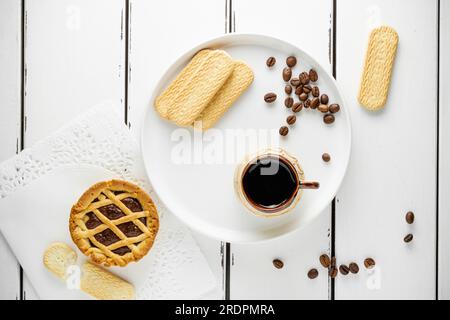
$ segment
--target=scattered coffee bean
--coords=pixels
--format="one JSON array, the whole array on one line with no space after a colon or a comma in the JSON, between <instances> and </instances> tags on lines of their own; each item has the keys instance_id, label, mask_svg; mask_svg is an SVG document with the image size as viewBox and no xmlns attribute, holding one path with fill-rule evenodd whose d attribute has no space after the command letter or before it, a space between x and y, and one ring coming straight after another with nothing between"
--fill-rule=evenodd
<instances>
[{"instance_id":1,"label":"scattered coffee bean","mask_svg":"<svg viewBox=\"0 0 450 320\"><path fill-rule=\"evenodd\" d=\"M350 270L349 267L343 264L341 266L340 264L339 270L342 275L346 275L348 274Z\"/></svg>"},{"instance_id":2,"label":"scattered coffee bean","mask_svg":"<svg viewBox=\"0 0 450 320\"><path fill-rule=\"evenodd\" d=\"M297 61L296 57L292 56L289 56L286 60L286 62L287 66L291 68L295 66L297 62Z\"/></svg>"},{"instance_id":3,"label":"scattered coffee bean","mask_svg":"<svg viewBox=\"0 0 450 320\"><path fill-rule=\"evenodd\" d=\"M316 97L312 99L311 104L311 109L316 109L320 104L319 98Z\"/></svg>"},{"instance_id":4,"label":"scattered coffee bean","mask_svg":"<svg viewBox=\"0 0 450 320\"><path fill-rule=\"evenodd\" d=\"M292 97L287 97L284 102L284 103L287 108L291 108L293 105L294 101Z\"/></svg>"},{"instance_id":5,"label":"scattered coffee bean","mask_svg":"<svg viewBox=\"0 0 450 320\"><path fill-rule=\"evenodd\" d=\"M309 77L312 82L316 82L318 80L318 76L317 72L313 69L310 69L309 73Z\"/></svg>"},{"instance_id":6,"label":"scattered coffee bean","mask_svg":"<svg viewBox=\"0 0 450 320\"><path fill-rule=\"evenodd\" d=\"M264 101L268 103L272 103L276 100L277 96L275 93L271 92L266 94L265 93L264 100Z\"/></svg>"},{"instance_id":7,"label":"scattered coffee bean","mask_svg":"<svg viewBox=\"0 0 450 320\"><path fill-rule=\"evenodd\" d=\"M331 160L331 156L327 153L323 153L322 156L323 161L325 162L329 162Z\"/></svg>"},{"instance_id":8,"label":"scattered coffee bean","mask_svg":"<svg viewBox=\"0 0 450 320\"><path fill-rule=\"evenodd\" d=\"M295 89L295 94L299 96L299 95L303 93L303 87L304 86L300 85Z\"/></svg>"},{"instance_id":9,"label":"scattered coffee bean","mask_svg":"<svg viewBox=\"0 0 450 320\"><path fill-rule=\"evenodd\" d=\"M320 91L318 87L316 86L315 85L312 89L312 95L315 97L319 97L320 93Z\"/></svg>"},{"instance_id":10,"label":"scattered coffee bean","mask_svg":"<svg viewBox=\"0 0 450 320\"><path fill-rule=\"evenodd\" d=\"M309 279L313 279L317 278L318 274L319 274L317 269L313 268L312 269L308 271L307 275Z\"/></svg>"},{"instance_id":11,"label":"scattered coffee bean","mask_svg":"<svg viewBox=\"0 0 450 320\"><path fill-rule=\"evenodd\" d=\"M288 127L284 126L282 126L281 128L280 126L279 133L281 136L285 136L287 135L289 131Z\"/></svg>"},{"instance_id":12,"label":"scattered coffee bean","mask_svg":"<svg viewBox=\"0 0 450 320\"><path fill-rule=\"evenodd\" d=\"M292 111L296 113L297 113L301 111L303 107L303 104L301 102L297 102L293 104Z\"/></svg>"},{"instance_id":13,"label":"scattered coffee bean","mask_svg":"<svg viewBox=\"0 0 450 320\"><path fill-rule=\"evenodd\" d=\"M289 95L292 93L292 86L290 85L286 85L285 88L285 93Z\"/></svg>"},{"instance_id":14,"label":"scattered coffee bean","mask_svg":"<svg viewBox=\"0 0 450 320\"><path fill-rule=\"evenodd\" d=\"M295 115L292 115L288 116L286 120L287 124L292 125L296 122L296 117Z\"/></svg>"},{"instance_id":15,"label":"scattered coffee bean","mask_svg":"<svg viewBox=\"0 0 450 320\"><path fill-rule=\"evenodd\" d=\"M413 239L413 235L411 234L409 234L404 237L404 242L407 243L411 242Z\"/></svg>"},{"instance_id":16,"label":"scattered coffee bean","mask_svg":"<svg viewBox=\"0 0 450 320\"><path fill-rule=\"evenodd\" d=\"M281 260L277 259L274 259L273 262L274 267L278 269L279 269L283 268L284 264Z\"/></svg>"},{"instance_id":17,"label":"scattered coffee bean","mask_svg":"<svg viewBox=\"0 0 450 320\"><path fill-rule=\"evenodd\" d=\"M330 114L325 114L323 118L324 123L329 124L333 123L335 120L335 119L334 115Z\"/></svg>"},{"instance_id":18,"label":"scattered coffee bean","mask_svg":"<svg viewBox=\"0 0 450 320\"><path fill-rule=\"evenodd\" d=\"M304 93L302 93L299 95L299 99L302 101L306 101L308 97L308 94Z\"/></svg>"},{"instance_id":19,"label":"scattered coffee bean","mask_svg":"<svg viewBox=\"0 0 450 320\"><path fill-rule=\"evenodd\" d=\"M339 104L331 104L329 107L329 111L332 113L336 113L339 112L340 108Z\"/></svg>"},{"instance_id":20,"label":"scattered coffee bean","mask_svg":"<svg viewBox=\"0 0 450 320\"><path fill-rule=\"evenodd\" d=\"M310 81L310 79L308 73L304 72L302 72L301 74L300 72L299 78L302 84L305 85L309 83Z\"/></svg>"},{"instance_id":21,"label":"scattered coffee bean","mask_svg":"<svg viewBox=\"0 0 450 320\"><path fill-rule=\"evenodd\" d=\"M329 100L329 99L328 95L324 94L323 93L320 97L320 102L323 104L328 104Z\"/></svg>"},{"instance_id":22,"label":"scattered coffee bean","mask_svg":"<svg viewBox=\"0 0 450 320\"><path fill-rule=\"evenodd\" d=\"M330 265L330 259L328 255L326 254L322 254L319 259L319 260L321 264L324 268L328 268Z\"/></svg>"},{"instance_id":23,"label":"scattered coffee bean","mask_svg":"<svg viewBox=\"0 0 450 320\"><path fill-rule=\"evenodd\" d=\"M292 72L291 68L287 67L286 66L283 70L282 74L283 78L284 81L287 82L291 79L292 73Z\"/></svg>"},{"instance_id":24,"label":"scattered coffee bean","mask_svg":"<svg viewBox=\"0 0 450 320\"><path fill-rule=\"evenodd\" d=\"M320 104L317 109L321 112L323 113L327 113L329 112L329 108L328 106L324 104Z\"/></svg>"},{"instance_id":25,"label":"scattered coffee bean","mask_svg":"<svg viewBox=\"0 0 450 320\"><path fill-rule=\"evenodd\" d=\"M355 263L353 262L349 264L349 269L351 273L356 274L359 272L359 266Z\"/></svg>"},{"instance_id":26,"label":"scattered coffee bean","mask_svg":"<svg viewBox=\"0 0 450 320\"><path fill-rule=\"evenodd\" d=\"M272 56L268 58L266 62L266 65L269 67L271 67L275 65L276 61L275 57Z\"/></svg>"},{"instance_id":27,"label":"scattered coffee bean","mask_svg":"<svg viewBox=\"0 0 450 320\"><path fill-rule=\"evenodd\" d=\"M312 87L309 85L304 85L303 88L303 92L307 94L308 94L312 91Z\"/></svg>"},{"instance_id":28,"label":"scattered coffee bean","mask_svg":"<svg viewBox=\"0 0 450 320\"><path fill-rule=\"evenodd\" d=\"M375 265L376 264L374 259L372 258L366 258L364 261L364 266L368 269L370 269L374 267Z\"/></svg>"},{"instance_id":29,"label":"scattered coffee bean","mask_svg":"<svg viewBox=\"0 0 450 320\"><path fill-rule=\"evenodd\" d=\"M330 278L334 278L333 279L337 276L338 272L338 270L335 266L331 266L329 270L329 274Z\"/></svg>"},{"instance_id":30,"label":"scattered coffee bean","mask_svg":"<svg viewBox=\"0 0 450 320\"><path fill-rule=\"evenodd\" d=\"M333 256L331 258L330 266L332 267L336 267L336 258L337 257Z\"/></svg>"},{"instance_id":31,"label":"scattered coffee bean","mask_svg":"<svg viewBox=\"0 0 450 320\"><path fill-rule=\"evenodd\" d=\"M290 80L290 84L295 87L296 87L300 85L300 81L299 78L293 78Z\"/></svg>"},{"instance_id":32,"label":"scattered coffee bean","mask_svg":"<svg viewBox=\"0 0 450 320\"><path fill-rule=\"evenodd\" d=\"M414 219L415 217L413 212L409 211L409 213L408 211L405 217L406 221L408 224L412 224L414 221Z\"/></svg>"},{"instance_id":33,"label":"scattered coffee bean","mask_svg":"<svg viewBox=\"0 0 450 320\"><path fill-rule=\"evenodd\" d=\"M312 100L308 99L304 101L304 104L305 108L310 108L311 101Z\"/></svg>"}]
</instances>

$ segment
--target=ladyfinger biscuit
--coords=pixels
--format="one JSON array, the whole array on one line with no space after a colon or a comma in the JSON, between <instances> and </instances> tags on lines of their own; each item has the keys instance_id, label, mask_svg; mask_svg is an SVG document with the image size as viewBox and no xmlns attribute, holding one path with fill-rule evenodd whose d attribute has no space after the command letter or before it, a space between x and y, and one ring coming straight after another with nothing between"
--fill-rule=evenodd
<instances>
[{"instance_id":1,"label":"ladyfinger biscuit","mask_svg":"<svg viewBox=\"0 0 450 320\"><path fill-rule=\"evenodd\" d=\"M386 26L382 26L373 30L370 35L368 48L366 54L365 63L361 81L358 99L359 103L367 109L372 111L381 109L385 105L387 98L391 79L392 71L398 43L398 35L394 29Z\"/></svg>"},{"instance_id":2,"label":"ladyfinger biscuit","mask_svg":"<svg viewBox=\"0 0 450 320\"><path fill-rule=\"evenodd\" d=\"M204 62L205 57L209 54L211 50L205 49L200 51L193 57L189 63L178 75L171 83L167 89L156 99L155 103L155 107L157 111L161 117L167 119L168 110L170 105L175 101L178 94L180 93L182 85L186 83L195 70Z\"/></svg>"},{"instance_id":3,"label":"ladyfinger biscuit","mask_svg":"<svg viewBox=\"0 0 450 320\"><path fill-rule=\"evenodd\" d=\"M87 261L82 267L82 274L80 287L83 291L100 300L129 300L134 299L135 295L133 285L98 266Z\"/></svg>"},{"instance_id":4,"label":"ladyfinger biscuit","mask_svg":"<svg viewBox=\"0 0 450 320\"><path fill-rule=\"evenodd\" d=\"M228 54L221 50L215 50L208 53L205 58L203 63L195 70L190 74L188 74L189 80L182 84L181 89L174 102L169 106L168 113L168 119L180 126L187 126L193 123L194 121L206 107L231 74L234 68L234 63L232 59Z\"/></svg>"},{"instance_id":5,"label":"ladyfinger biscuit","mask_svg":"<svg viewBox=\"0 0 450 320\"><path fill-rule=\"evenodd\" d=\"M207 130L212 127L242 94L250 85L253 81L254 77L253 72L248 65L241 61L235 61L234 65L234 69L231 75L220 90L214 97L203 111L197 121L202 121L202 129Z\"/></svg>"},{"instance_id":6,"label":"ladyfinger biscuit","mask_svg":"<svg viewBox=\"0 0 450 320\"><path fill-rule=\"evenodd\" d=\"M43 262L46 268L53 273L62 280L66 280L66 272L68 267L76 264L77 259L77 255L75 251L71 247L64 243L58 242L52 244L48 247L44 253Z\"/></svg>"}]
</instances>

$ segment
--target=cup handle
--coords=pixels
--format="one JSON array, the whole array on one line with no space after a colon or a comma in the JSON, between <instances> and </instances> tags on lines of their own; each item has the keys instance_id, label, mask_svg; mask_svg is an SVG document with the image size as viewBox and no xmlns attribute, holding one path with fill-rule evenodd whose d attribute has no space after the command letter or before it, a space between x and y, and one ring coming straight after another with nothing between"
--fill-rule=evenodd
<instances>
[{"instance_id":1,"label":"cup handle","mask_svg":"<svg viewBox=\"0 0 450 320\"><path fill-rule=\"evenodd\" d=\"M319 182L313 181L301 181L298 188L301 189L319 189L320 185Z\"/></svg>"}]
</instances>

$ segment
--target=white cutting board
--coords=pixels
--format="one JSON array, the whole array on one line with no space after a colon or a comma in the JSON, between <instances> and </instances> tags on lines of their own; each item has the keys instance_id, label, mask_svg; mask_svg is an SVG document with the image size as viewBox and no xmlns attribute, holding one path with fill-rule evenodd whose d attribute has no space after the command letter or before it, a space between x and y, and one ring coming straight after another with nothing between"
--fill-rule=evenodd
<instances>
[{"instance_id":1,"label":"white cutting board","mask_svg":"<svg viewBox=\"0 0 450 320\"><path fill-rule=\"evenodd\" d=\"M69 231L68 223L71 208L85 190L98 181L106 180L116 177L113 173L101 167L89 166L69 166L61 167L21 188L7 197L0 200L0 230L4 235L38 294L43 299L86 299L90 297L79 290L70 289L46 269L43 264L43 253L50 244L57 241L65 242L77 251L79 264L85 261L85 257L72 242ZM126 268L114 267L107 269L111 271L132 283L137 291L151 273L155 274L152 261L152 250L144 258L137 263L130 263ZM195 290L199 291L208 290L211 282L209 269L202 270L208 279L197 279ZM206 265L198 264L194 266L201 271ZM189 266L180 266L181 270ZM186 273L179 272L179 277ZM189 269L184 271L189 273L191 265ZM186 282L186 278L179 281Z\"/></svg>"}]
</instances>

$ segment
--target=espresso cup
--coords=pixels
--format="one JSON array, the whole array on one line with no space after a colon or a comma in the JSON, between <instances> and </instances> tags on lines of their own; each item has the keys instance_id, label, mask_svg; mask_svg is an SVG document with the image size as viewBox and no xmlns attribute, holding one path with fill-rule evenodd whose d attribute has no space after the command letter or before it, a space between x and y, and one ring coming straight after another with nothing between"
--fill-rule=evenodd
<instances>
[{"instance_id":1,"label":"espresso cup","mask_svg":"<svg viewBox=\"0 0 450 320\"><path fill-rule=\"evenodd\" d=\"M314 181L304 181L304 173L297 159L289 154L284 150L280 148L276 149L269 148L247 158L236 168L234 185L236 192L240 200L250 212L259 216L269 217L278 216L286 213L293 209L300 200L304 189L319 189L319 183Z\"/></svg>"}]
</instances>

